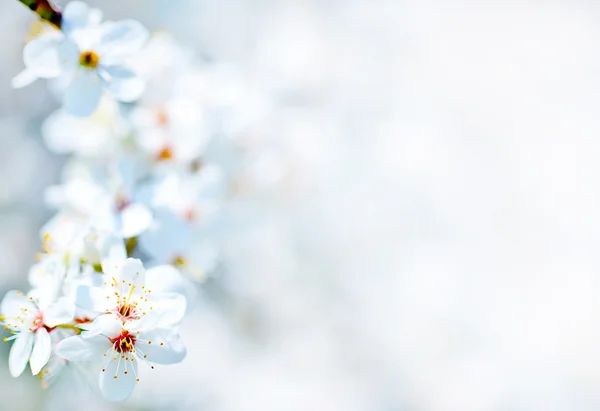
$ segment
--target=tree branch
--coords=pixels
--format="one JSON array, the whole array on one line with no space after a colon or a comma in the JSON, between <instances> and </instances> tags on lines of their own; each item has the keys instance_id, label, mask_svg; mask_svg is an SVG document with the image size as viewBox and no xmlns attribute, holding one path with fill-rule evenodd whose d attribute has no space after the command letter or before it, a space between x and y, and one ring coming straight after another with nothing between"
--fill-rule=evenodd
<instances>
[{"instance_id":1,"label":"tree branch","mask_svg":"<svg viewBox=\"0 0 600 411\"><path fill-rule=\"evenodd\" d=\"M50 4L48 0L18 0L26 6L31 10L37 13L41 19L51 24L60 29L62 22L62 15L60 11L56 9Z\"/></svg>"}]
</instances>

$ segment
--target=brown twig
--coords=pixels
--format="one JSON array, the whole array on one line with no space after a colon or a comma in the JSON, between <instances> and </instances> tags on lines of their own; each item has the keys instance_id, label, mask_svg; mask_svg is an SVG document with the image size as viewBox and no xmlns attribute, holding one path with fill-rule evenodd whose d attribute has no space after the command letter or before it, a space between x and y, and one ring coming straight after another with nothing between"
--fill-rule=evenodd
<instances>
[{"instance_id":1,"label":"brown twig","mask_svg":"<svg viewBox=\"0 0 600 411\"><path fill-rule=\"evenodd\" d=\"M37 13L41 19L51 24L60 29L62 22L62 15L60 11L55 8L50 4L48 0L18 0L26 6L31 10Z\"/></svg>"}]
</instances>

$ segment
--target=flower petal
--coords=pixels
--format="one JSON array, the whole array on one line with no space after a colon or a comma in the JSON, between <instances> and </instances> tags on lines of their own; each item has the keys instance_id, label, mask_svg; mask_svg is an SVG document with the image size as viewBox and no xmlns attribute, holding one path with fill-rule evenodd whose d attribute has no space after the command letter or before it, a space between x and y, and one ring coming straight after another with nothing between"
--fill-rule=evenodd
<instances>
[{"instance_id":1,"label":"flower petal","mask_svg":"<svg viewBox=\"0 0 600 411\"><path fill-rule=\"evenodd\" d=\"M217 246L214 242L207 239L204 239L195 244L197 252L188 253L187 257L188 259L187 263L183 266L185 272L190 275L191 278L196 281L201 282L205 281L210 273L215 269L219 261L219 250Z\"/></svg>"},{"instance_id":2,"label":"flower petal","mask_svg":"<svg viewBox=\"0 0 600 411\"><path fill-rule=\"evenodd\" d=\"M153 259L159 264L169 264L179 256L186 256L189 252L194 240L194 231L192 226L169 210L165 208L154 209L154 222L151 228L143 233L139 238L140 246L144 251L153 256Z\"/></svg>"},{"instance_id":3,"label":"flower petal","mask_svg":"<svg viewBox=\"0 0 600 411\"><path fill-rule=\"evenodd\" d=\"M12 290L7 292L5 296L0 305L0 311L1 315L8 319L13 319L22 314L24 309L32 313L37 311L35 305L21 292L16 290Z\"/></svg>"},{"instance_id":4,"label":"flower petal","mask_svg":"<svg viewBox=\"0 0 600 411\"><path fill-rule=\"evenodd\" d=\"M112 264L121 262L127 258L126 248L122 238L113 234L108 234L100 239L98 242L98 246L103 266L106 265L106 269L110 271L111 262Z\"/></svg>"},{"instance_id":5,"label":"flower petal","mask_svg":"<svg viewBox=\"0 0 600 411\"><path fill-rule=\"evenodd\" d=\"M83 135L84 123L87 124L86 120L71 116L62 110L58 110L49 116L42 125L42 134L46 144L53 152L61 154L72 151L74 145L73 140Z\"/></svg>"},{"instance_id":6,"label":"flower petal","mask_svg":"<svg viewBox=\"0 0 600 411\"><path fill-rule=\"evenodd\" d=\"M89 361L98 360L103 353L110 349L112 345L107 338L99 336L87 339L80 336L72 336L59 342L56 348L56 355L69 361Z\"/></svg>"},{"instance_id":7,"label":"flower petal","mask_svg":"<svg viewBox=\"0 0 600 411\"><path fill-rule=\"evenodd\" d=\"M33 333L25 331L20 333L15 340L11 348L9 356L9 367L11 375L15 378L21 375L25 368L30 357L33 345L34 338Z\"/></svg>"},{"instance_id":8,"label":"flower petal","mask_svg":"<svg viewBox=\"0 0 600 411\"><path fill-rule=\"evenodd\" d=\"M183 295L176 293L170 293L166 294L157 294L152 300L154 315L158 316L154 326L166 328L179 324L182 320L186 312L186 299Z\"/></svg>"},{"instance_id":9,"label":"flower petal","mask_svg":"<svg viewBox=\"0 0 600 411\"><path fill-rule=\"evenodd\" d=\"M129 19L117 22L107 22L102 25L103 32L100 41L99 53L103 64L110 65L118 63L127 57L139 51L145 43L149 35L148 31L142 24L137 21Z\"/></svg>"},{"instance_id":10,"label":"flower petal","mask_svg":"<svg viewBox=\"0 0 600 411\"><path fill-rule=\"evenodd\" d=\"M41 328L35 332L35 340L32 353L31 352L30 365L33 376L39 373L49 360L51 353L51 340L50 336L48 332L45 328Z\"/></svg>"},{"instance_id":11,"label":"flower petal","mask_svg":"<svg viewBox=\"0 0 600 411\"><path fill-rule=\"evenodd\" d=\"M197 290L196 285L184 277L178 269L170 265L161 265L147 270L146 275L146 288L152 290L152 292L161 293L166 292L182 294L186 299L186 310L189 312L193 306L197 296Z\"/></svg>"},{"instance_id":12,"label":"flower petal","mask_svg":"<svg viewBox=\"0 0 600 411\"><path fill-rule=\"evenodd\" d=\"M123 238L129 238L137 236L147 229L152 224L152 215L148 208L141 204L137 203L133 203L126 207L120 214L121 234Z\"/></svg>"},{"instance_id":13,"label":"flower petal","mask_svg":"<svg viewBox=\"0 0 600 411\"><path fill-rule=\"evenodd\" d=\"M145 89L145 82L134 72L126 67L118 66L112 66L110 67L105 67L102 78L107 89L116 99L125 102L132 102L138 99Z\"/></svg>"},{"instance_id":14,"label":"flower petal","mask_svg":"<svg viewBox=\"0 0 600 411\"><path fill-rule=\"evenodd\" d=\"M72 80L65 90L64 101L64 107L67 112L75 116L82 117L92 114L97 107L102 93L102 84L95 70L89 70L85 68L80 68L75 73Z\"/></svg>"},{"instance_id":15,"label":"flower petal","mask_svg":"<svg viewBox=\"0 0 600 411\"><path fill-rule=\"evenodd\" d=\"M17 89L18 88L22 88L34 82L38 77L34 71L26 68L18 74L11 80L11 84L13 88Z\"/></svg>"},{"instance_id":16,"label":"flower petal","mask_svg":"<svg viewBox=\"0 0 600 411\"><path fill-rule=\"evenodd\" d=\"M181 340L179 334L167 329L156 329L151 331L139 334L140 338L150 343L136 344L136 348L139 353L143 353L148 361L159 364L175 364L180 362L185 358L187 351Z\"/></svg>"},{"instance_id":17,"label":"flower petal","mask_svg":"<svg viewBox=\"0 0 600 411\"><path fill-rule=\"evenodd\" d=\"M59 49L61 45L65 40L62 36L54 35L43 35L31 41L24 47L23 54L23 58L26 68L40 78L51 78L58 77L61 73L61 63Z\"/></svg>"},{"instance_id":18,"label":"flower petal","mask_svg":"<svg viewBox=\"0 0 600 411\"><path fill-rule=\"evenodd\" d=\"M132 284L139 288L145 284L145 270L142 263L139 259L129 258L122 263L118 265L118 272L115 278L120 282L126 284Z\"/></svg>"},{"instance_id":19,"label":"flower petal","mask_svg":"<svg viewBox=\"0 0 600 411\"><path fill-rule=\"evenodd\" d=\"M107 314L97 317L91 324L87 324L85 328L87 330L80 335L85 339L88 339L97 336L101 335L108 338L113 338L120 335L123 325L122 321L113 314Z\"/></svg>"},{"instance_id":20,"label":"flower petal","mask_svg":"<svg viewBox=\"0 0 600 411\"><path fill-rule=\"evenodd\" d=\"M177 269L170 265L160 265L147 270L146 275L146 287L155 292L180 292L191 283L185 279Z\"/></svg>"},{"instance_id":21,"label":"flower petal","mask_svg":"<svg viewBox=\"0 0 600 411\"><path fill-rule=\"evenodd\" d=\"M137 360L132 361L128 359L129 357L122 358L122 355L116 355L109 360L109 362L100 373L100 389L105 398L109 401L118 402L126 400L131 394L135 388L137 372Z\"/></svg>"},{"instance_id":22,"label":"flower petal","mask_svg":"<svg viewBox=\"0 0 600 411\"><path fill-rule=\"evenodd\" d=\"M65 324L73 320L75 313L75 307L67 298L62 298L57 301L51 304L45 308L43 313L44 323L51 328L61 324Z\"/></svg>"},{"instance_id":23,"label":"flower petal","mask_svg":"<svg viewBox=\"0 0 600 411\"><path fill-rule=\"evenodd\" d=\"M63 18L61 26L62 31L69 34L72 30L83 28L89 24L90 18L90 9L88 5L81 1L70 1L65 7L62 13Z\"/></svg>"},{"instance_id":24,"label":"flower petal","mask_svg":"<svg viewBox=\"0 0 600 411\"><path fill-rule=\"evenodd\" d=\"M77 287L75 301L78 308L93 313L104 312L106 305L106 292L101 288L84 285Z\"/></svg>"}]
</instances>

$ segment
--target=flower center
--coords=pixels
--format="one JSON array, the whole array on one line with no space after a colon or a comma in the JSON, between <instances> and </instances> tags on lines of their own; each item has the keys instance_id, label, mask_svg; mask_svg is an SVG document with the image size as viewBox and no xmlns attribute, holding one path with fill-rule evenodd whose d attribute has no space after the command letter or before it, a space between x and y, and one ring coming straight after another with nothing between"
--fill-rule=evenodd
<instances>
[{"instance_id":1,"label":"flower center","mask_svg":"<svg viewBox=\"0 0 600 411\"><path fill-rule=\"evenodd\" d=\"M81 53L79 61L81 66L92 69L96 68L99 62L100 58L95 52L91 51L86 51L82 53Z\"/></svg>"},{"instance_id":2,"label":"flower center","mask_svg":"<svg viewBox=\"0 0 600 411\"><path fill-rule=\"evenodd\" d=\"M192 207L189 207L183 214L183 219L191 223L197 220L198 216L198 214L197 210Z\"/></svg>"},{"instance_id":3,"label":"flower center","mask_svg":"<svg viewBox=\"0 0 600 411\"><path fill-rule=\"evenodd\" d=\"M115 201L115 207L116 211L121 212L131 204L131 203L125 195L121 194L120 194L116 196Z\"/></svg>"},{"instance_id":4,"label":"flower center","mask_svg":"<svg viewBox=\"0 0 600 411\"><path fill-rule=\"evenodd\" d=\"M33 321L33 331L37 331L38 330L44 326L43 317L41 313L38 313L35 317Z\"/></svg>"},{"instance_id":5,"label":"flower center","mask_svg":"<svg viewBox=\"0 0 600 411\"><path fill-rule=\"evenodd\" d=\"M117 351L121 353L125 353L132 352L136 341L136 337L128 332L127 330L122 330L121 335L115 338L109 338L110 342L113 344L113 348Z\"/></svg>"},{"instance_id":6,"label":"flower center","mask_svg":"<svg viewBox=\"0 0 600 411\"><path fill-rule=\"evenodd\" d=\"M170 146L165 146L157 155L157 160L160 161L169 160L173 158L173 152Z\"/></svg>"},{"instance_id":7,"label":"flower center","mask_svg":"<svg viewBox=\"0 0 600 411\"><path fill-rule=\"evenodd\" d=\"M126 303L125 303L123 304L122 304L117 307L117 311L124 319L128 319L134 315L136 311L134 306L130 304Z\"/></svg>"},{"instance_id":8,"label":"flower center","mask_svg":"<svg viewBox=\"0 0 600 411\"><path fill-rule=\"evenodd\" d=\"M160 107L155 110L155 114L156 120L159 126L164 127L168 125L169 121L169 117L165 109L161 107Z\"/></svg>"},{"instance_id":9,"label":"flower center","mask_svg":"<svg viewBox=\"0 0 600 411\"><path fill-rule=\"evenodd\" d=\"M36 332L42 328L44 328L49 332L53 331L56 327L51 327L47 326L44 322L43 314L42 312L38 312L35 316L32 323L33 327L29 329L31 330L29 331Z\"/></svg>"},{"instance_id":10,"label":"flower center","mask_svg":"<svg viewBox=\"0 0 600 411\"><path fill-rule=\"evenodd\" d=\"M171 261L172 266L181 267L185 265L186 265L186 261L184 257L180 255L176 255Z\"/></svg>"}]
</instances>

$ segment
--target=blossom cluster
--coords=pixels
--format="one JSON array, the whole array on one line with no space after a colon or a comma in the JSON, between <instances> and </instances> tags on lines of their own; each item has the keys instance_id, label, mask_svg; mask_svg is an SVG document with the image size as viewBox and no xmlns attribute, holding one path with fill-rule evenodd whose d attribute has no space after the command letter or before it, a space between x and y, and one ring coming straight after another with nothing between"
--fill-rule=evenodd
<instances>
[{"instance_id":1,"label":"blossom cluster","mask_svg":"<svg viewBox=\"0 0 600 411\"><path fill-rule=\"evenodd\" d=\"M190 308L197 283L203 281L215 268L220 258L214 229L222 222L222 210L231 180L222 161L211 160L210 150L219 150L221 159L233 156L225 143L214 144L215 137L223 128L222 119L228 117L227 103L219 92L219 76L166 34L151 35L137 20L103 21L102 12L79 1L71 1L60 13L60 24L46 24L22 51L25 68L13 81L13 87L22 87L45 78L62 106L43 123L42 134L48 148L56 153L69 155L61 184L47 188L45 202L58 211L41 230L42 251L29 273L30 292L8 291L0 307L1 320L12 344L8 365L13 378L21 375L28 365L47 385L70 363L80 363L83 371L98 374L99 390L110 402L128 399L139 379L138 367L154 368L155 364L174 364L182 361L187 353L179 334L182 321Z\"/></svg>"}]
</instances>

